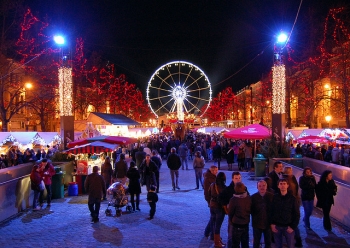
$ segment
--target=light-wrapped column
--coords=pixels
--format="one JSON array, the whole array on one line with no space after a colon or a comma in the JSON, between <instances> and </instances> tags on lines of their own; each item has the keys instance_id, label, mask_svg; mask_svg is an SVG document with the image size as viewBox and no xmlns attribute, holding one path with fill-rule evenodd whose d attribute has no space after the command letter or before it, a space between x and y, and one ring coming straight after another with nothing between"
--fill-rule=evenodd
<instances>
[{"instance_id":1,"label":"light-wrapped column","mask_svg":"<svg viewBox=\"0 0 350 248\"><path fill-rule=\"evenodd\" d=\"M59 86L59 100L60 116L73 116L73 91L72 72L72 68L62 67L60 67L58 71L59 75L58 74Z\"/></svg>"},{"instance_id":2,"label":"light-wrapped column","mask_svg":"<svg viewBox=\"0 0 350 248\"><path fill-rule=\"evenodd\" d=\"M285 69L285 65L283 64L275 64L272 68L273 75L272 78L272 113L275 114L285 114L285 108L286 88Z\"/></svg>"}]
</instances>

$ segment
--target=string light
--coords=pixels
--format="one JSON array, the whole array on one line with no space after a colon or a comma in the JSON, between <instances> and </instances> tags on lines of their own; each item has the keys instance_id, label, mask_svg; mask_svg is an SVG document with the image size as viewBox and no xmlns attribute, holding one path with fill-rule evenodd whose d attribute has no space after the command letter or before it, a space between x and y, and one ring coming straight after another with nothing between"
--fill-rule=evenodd
<instances>
[{"instance_id":1,"label":"string light","mask_svg":"<svg viewBox=\"0 0 350 248\"><path fill-rule=\"evenodd\" d=\"M59 70L59 79L58 77L59 85L59 100L60 112L60 116L73 116L73 90L72 73L72 69L70 68L64 67L60 67Z\"/></svg>"},{"instance_id":2,"label":"string light","mask_svg":"<svg viewBox=\"0 0 350 248\"><path fill-rule=\"evenodd\" d=\"M272 71L273 75L272 90L272 113L275 114L284 114L285 112L285 90L286 86L285 71L285 66L282 64L277 64L273 66Z\"/></svg>"}]
</instances>

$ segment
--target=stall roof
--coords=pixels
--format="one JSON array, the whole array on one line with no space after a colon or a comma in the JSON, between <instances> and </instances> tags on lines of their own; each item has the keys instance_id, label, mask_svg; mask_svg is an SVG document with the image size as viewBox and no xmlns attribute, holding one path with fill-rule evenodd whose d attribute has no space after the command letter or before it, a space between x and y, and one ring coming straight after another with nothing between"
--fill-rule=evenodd
<instances>
[{"instance_id":1,"label":"stall roof","mask_svg":"<svg viewBox=\"0 0 350 248\"><path fill-rule=\"evenodd\" d=\"M10 132L10 133L16 140L18 142L25 145L30 143L30 142L37 134L37 132Z\"/></svg>"},{"instance_id":2,"label":"stall roof","mask_svg":"<svg viewBox=\"0 0 350 248\"><path fill-rule=\"evenodd\" d=\"M38 132L38 135L44 140L46 144L48 144L55 140L55 136L59 136L59 134L55 132Z\"/></svg>"},{"instance_id":3,"label":"stall roof","mask_svg":"<svg viewBox=\"0 0 350 248\"><path fill-rule=\"evenodd\" d=\"M306 129L302 131L302 133L296 138L300 138L306 136L317 136L321 134L321 132L325 129Z\"/></svg>"},{"instance_id":4,"label":"stall roof","mask_svg":"<svg viewBox=\"0 0 350 248\"><path fill-rule=\"evenodd\" d=\"M110 114L94 112L91 112L88 117L87 121L90 122L95 125L139 125L141 124L129 118L124 115L120 114Z\"/></svg>"},{"instance_id":5,"label":"stall roof","mask_svg":"<svg viewBox=\"0 0 350 248\"><path fill-rule=\"evenodd\" d=\"M289 129L287 135L288 136L290 136L294 139L292 140L296 140L304 130L297 130Z\"/></svg>"}]
</instances>

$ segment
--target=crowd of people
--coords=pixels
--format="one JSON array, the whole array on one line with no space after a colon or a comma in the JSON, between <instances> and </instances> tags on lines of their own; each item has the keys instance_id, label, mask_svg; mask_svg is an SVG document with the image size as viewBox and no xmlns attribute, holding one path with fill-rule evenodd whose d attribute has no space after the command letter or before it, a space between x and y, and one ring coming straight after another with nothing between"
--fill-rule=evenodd
<instances>
[{"instance_id":1,"label":"crowd of people","mask_svg":"<svg viewBox=\"0 0 350 248\"><path fill-rule=\"evenodd\" d=\"M325 230L330 231L332 229L329 215L331 207L334 203L334 197L337 192L337 187L332 177L332 172L328 170L324 171L318 184L312 174L312 170L308 167L304 168L302 176L297 180L293 174L291 166L283 168L282 162L275 162L273 171L263 180L257 181L257 192L251 195L242 181L241 175L239 171L232 172L232 180L226 187L226 175L222 172L218 172L218 167L214 165L207 170L204 175L204 197L208 205L210 212L210 219L204 231L204 236L214 241L214 247L243 247L249 247L249 229L250 219L252 220L253 236L253 247L256 248L260 247L263 235L265 247L271 247L272 242L276 243L274 247L283 248L284 237L288 247L302 247L302 242L298 226L300 218L300 204L302 203L304 210L303 222L306 229L311 231L310 219L313 209L314 198L317 197L317 207L322 208L324 216L323 221L323 226ZM226 245L222 240L220 234L222 224L226 215L228 215L228 239ZM301 190L301 199L298 193L299 189Z\"/></svg>"},{"instance_id":2,"label":"crowd of people","mask_svg":"<svg viewBox=\"0 0 350 248\"><path fill-rule=\"evenodd\" d=\"M180 190L179 170L193 169L196 189L202 188L204 192L204 197L209 207L210 217L204 231L204 235L214 241L214 247L249 247L249 224L252 219L253 235L253 247L260 247L263 235L265 247L271 247L271 242L275 243L276 247L282 247L284 237L288 247L302 247L302 241L298 227L300 216L299 206L303 205L304 211L303 223L306 229L311 230L310 218L313 208L315 194L317 198L317 207L322 208L324 216L323 221L324 229L328 231L332 230L329 214L334 201L333 197L337 192L337 187L332 178L332 172L326 170L317 184L310 167L305 168L301 177L297 180L293 174L292 167L283 167L282 162L275 162L273 171L263 180L257 181L257 192L251 195L242 181L240 170L249 171L252 165L253 149L252 144L248 142L228 140L216 135L205 135L189 133L183 142L173 137L158 136L142 141L134 146L124 147L119 155L112 154L113 159L106 157L101 168L101 175L99 175L99 167L95 166L92 172L85 181L85 190L89 194L88 205L93 223L98 222L101 201L106 200L107 188L116 182L128 185L132 212L140 211L140 197L142 186L146 186L147 200L150 206L149 219L153 219L156 212L156 204L160 187L159 182L159 171L162 165L162 160L166 158L166 164L169 170L171 183L173 191ZM42 195L45 188L48 193L47 203L50 207L51 197L51 178L54 173L53 166L44 158L39 166L34 166L31 176L32 186L34 193L33 209L40 210L43 204ZM226 187L226 174L220 171L220 162L224 157L227 161L228 171L233 170L233 164L238 163L238 171L233 171L231 179ZM226 245L220 235L221 227L226 215L228 216L228 238ZM203 169L209 160L213 165L203 173ZM125 156L128 152L131 159L128 167ZM44 186L40 187L43 180Z\"/></svg>"},{"instance_id":3,"label":"crowd of people","mask_svg":"<svg viewBox=\"0 0 350 248\"><path fill-rule=\"evenodd\" d=\"M52 146L54 147L47 146L46 149L42 148L43 149L38 149L36 150L27 148L24 152L22 152L17 148L13 148L15 147L10 148L7 154L1 154L0 159L0 169L7 168L7 167L16 166L20 164L24 164L25 163L38 161L45 158L50 160L53 156L58 150L57 146Z\"/></svg>"},{"instance_id":4,"label":"crowd of people","mask_svg":"<svg viewBox=\"0 0 350 248\"><path fill-rule=\"evenodd\" d=\"M345 145L335 144L335 146L331 145L328 146L324 145L320 146L316 146L313 144L297 144L296 147L292 144L291 143L290 149L291 157L293 157L298 154L306 157L315 159L323 161L330 162L335 164L344 166L349 167L350 165L350 154L349 156L350 150Z\"/></svg>"}]
</instances>

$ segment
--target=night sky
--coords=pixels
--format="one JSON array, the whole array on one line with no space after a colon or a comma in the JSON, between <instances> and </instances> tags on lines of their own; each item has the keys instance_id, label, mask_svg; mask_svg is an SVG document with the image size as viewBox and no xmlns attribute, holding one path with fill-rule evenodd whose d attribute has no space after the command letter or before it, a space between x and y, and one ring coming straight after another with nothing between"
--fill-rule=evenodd
<instances>
[{"instance_id":1,"label":"night sky","mask_svg":"<svg viewBox=\"0 0 350 248\"><path fill-rule=\"evenodd\" d=\"M297 14L300 0L228 0L224 1L214 0L195 0L179 1L164 0L160 1L144 0L135 1L103 0L96 1L84 0L58 0L54 1L32 0L26 2L39 17L47 15L52 33L64 29L69 39L73 40L77 37L84 37L87 55L93 51L99 51L103 54L103 58L115 64L117 73L122 73L126 74L128 81L137 85L144 91L147 87L147 83L154 71L162 65L175 60L183 60L195 64L205 72L211 81L214 96L225 87L230 86L236 91L261 79L262 75L267 74L272 65L274 36L281 30L290 32ZM310 18L321 26L330 7L342 5L348 1L303 0L299 16L290 40L290 46L301 54L309 44L308 35L310 31Z\"/></svg>"}]
</instances>

